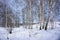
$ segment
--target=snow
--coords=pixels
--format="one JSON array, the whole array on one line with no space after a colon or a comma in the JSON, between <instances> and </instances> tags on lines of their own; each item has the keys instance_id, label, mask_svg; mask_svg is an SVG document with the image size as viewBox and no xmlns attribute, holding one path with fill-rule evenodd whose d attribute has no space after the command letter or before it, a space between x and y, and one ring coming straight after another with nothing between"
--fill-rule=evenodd
<instances>
[{"instance_id":1,"label":"snow","mask_svg":"<svg viewBox=\"0 0 60 40\"><path fill-rule=\"evenodd\" d=\"M12 34L9 34L6 28L0 27L0 40L60 40L60 27L57 27L54 29L47 30L47 31L43 29L42 30L32 29L26 29L22 27L17 28L13 28ZM57 26L58 26L58 25L57 24Z\"/></svg>"}]
</instances>

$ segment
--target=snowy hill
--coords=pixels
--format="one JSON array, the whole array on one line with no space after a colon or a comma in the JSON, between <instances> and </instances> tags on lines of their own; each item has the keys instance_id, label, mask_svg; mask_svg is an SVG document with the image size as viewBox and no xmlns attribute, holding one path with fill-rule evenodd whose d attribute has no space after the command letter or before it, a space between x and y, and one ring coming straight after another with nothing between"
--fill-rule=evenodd
<instances>
[{"instance_id":1,"label":"snowy hill","mask_svg":"<svg viewBox=\"0 0 60 40\"><path fill-rule=\"evenodd\" d=\"M7 29L0 27L0 40L60 40L60 27L56 27L56 28L51 30L47 30L47 31L42 29L42 30L29 29L26 29L22 27L17 28L13 28L12 34L9 34L7 30Z\"/></svg>"}]
</instances>

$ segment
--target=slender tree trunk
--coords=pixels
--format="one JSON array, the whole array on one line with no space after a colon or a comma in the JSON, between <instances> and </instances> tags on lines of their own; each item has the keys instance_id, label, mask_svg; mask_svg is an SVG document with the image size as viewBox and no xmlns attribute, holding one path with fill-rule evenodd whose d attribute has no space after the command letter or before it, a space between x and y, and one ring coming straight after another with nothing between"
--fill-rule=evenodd
<instances>
[{"instance_id":1,"label":"slender tree trunk","mask_svg":"<svg viewBox=\"0 0 60 40\"><path fill-rule=\"evenodd\" d=\"M56 25L56 9L58 0L53 1L55 2L54 8L53 11L54 15L53 15L54 27L55 29Z\"/></svg>"},{"instance_id":2,"label":"slender tree trunk","mask_svg":"<svg viewBox=\"0 0 60 40\"><path fill-rule=\"evenodd\" d=\"M29 1L30 3L29 2L30 10L29 8L30 12L29 15L30 13L29 18L29 29L31 29L32 18L31 7L31 0Z\"/></svg>"},{"instance_id":3,"label":"slender tree trunk","mask_svg":"<svg viewBox=\"0 0 60 40\"><path fill-rule=\"evenodd\" d=\"M5 12L6 16L5 14L6 20L5 27L7 27L7 7L5 6ZM7 2L5 0L5 5L6 5Z\"/></svg>"},{"instance_id":4,"label":"slender tree trunk","mask_svg":"<svg viewBox=\"0 0 60 40\"><path fill-rule=\"evenodd\" d=\"M49 0L49 6L48 13L48 17L46 21L45 30L47 30L48 25L50 18L50 13L52 4L52 0Z\"/></svg>"},{"instance_id":5,"label":"slender tree trunk","mask_svg":"<svg viewBox=\"0 0 60 40\"><path fill-rule=\"evenodd\" d=\"M40 30L43 29L44 29L44 0L40 0Z\"/></svg>"}]
</instances>

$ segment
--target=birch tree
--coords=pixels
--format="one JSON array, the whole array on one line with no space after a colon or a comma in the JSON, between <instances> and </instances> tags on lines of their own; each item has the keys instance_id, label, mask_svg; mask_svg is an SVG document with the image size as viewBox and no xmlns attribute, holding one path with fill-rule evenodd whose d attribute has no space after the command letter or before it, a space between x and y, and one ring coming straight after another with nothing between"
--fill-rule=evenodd
<instances>
[{"instance_id":1,"label":"birch tree","mask_svg":"<svg viewBox=\"0 0 60 40\"><path fill-rule=\"evenodd\" d=\"M49 4L48 11L48 17L46 21L45 31L46 29L47 31L48 24L50 19L50 15L52 3L52 0L49 0Z\"/></svg>"},{"instance_id":2,"label":"birch tree","mask_svg":"<svg viewBox=\"0 0 60 40\"><path fill-rule=\"evenodd\" d=\"M24 0L24 1L26 4L26 6L24 10L25 12L24 11L25 15L24 21L25 19L25 25L27 26L28 24L28 28L31 29L32 19L31 7L31 0Z\"/></svg>"},{"instance_id":3,"label":"birch tree","mask_svg":"<svg viewBox=\"0 0 60 40\"><path fill-rule=\"evenodd\" d=\"M40 29L44 29L44 0L40 0Z\"/></svg>"},{"instance_id":4,"label":"birch tree","mask_svg":"<svg viewBox=\"0 0 60 40\"><path fill-rule=\"evenodd\" d=\"M53 28L57 27L56 26L56 17L57 11L56 13L57 9L56 10L57 6L58 0L54 0L54 4L55 4L53 8L53 14L54 12L53 17L53 22L54 26L53 24L54 27Z\"/></svg>"}]
</instances>

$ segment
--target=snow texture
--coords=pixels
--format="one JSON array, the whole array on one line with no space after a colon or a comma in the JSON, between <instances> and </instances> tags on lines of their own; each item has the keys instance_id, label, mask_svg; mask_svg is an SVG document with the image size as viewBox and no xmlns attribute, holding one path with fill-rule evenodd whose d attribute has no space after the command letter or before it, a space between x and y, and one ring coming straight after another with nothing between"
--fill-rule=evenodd
<instances>
[{"instance_id":1,"label":"snow texture","mask_svg":"<svg viewBox=\"0 0 60 40\"><path fill-rule=\"evenodd\" d=\"M13 28L12 34L9 34L7 29L2 27L0 27L0 40L60 40L60 27L56 27L55 29L48 29L47 31L43 29L42 30L30 29L26 29L22 27L17 28Z\"/></svg>"}]
</instances>

